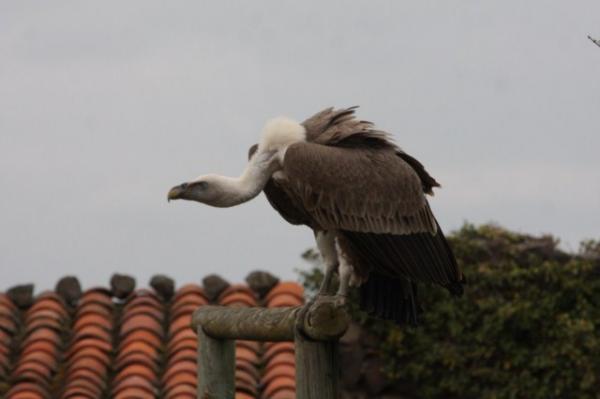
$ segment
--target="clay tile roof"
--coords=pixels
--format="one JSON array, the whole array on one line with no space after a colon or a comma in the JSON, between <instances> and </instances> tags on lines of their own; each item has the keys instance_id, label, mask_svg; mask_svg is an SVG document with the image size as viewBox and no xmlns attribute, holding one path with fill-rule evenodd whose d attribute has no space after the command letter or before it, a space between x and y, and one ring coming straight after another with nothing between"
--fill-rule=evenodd
<instances>
[{"instance_id":1,"label":"clay tile roof","mask_svg":"<svg viewBox=\"0 0 600 399\"><path fill-rule=\"evenodd\" d=\"M291 390L295 389L295 380L293 377L281 376L280 377L273 379L266 387L263 393L263 397L267 399L271 399L277 392L284 390Z\"/></svg>"},{"instance_id":2,"label":"clay tile roof","mask_svg":"<svg viewBox=\"0 0 600 399\"><path fill-rule=\"evenodd\" d=\"M284 294L289 294L293 295L297 297L302 301L304 293L303 287L298 284L294 282L281 282L271 289L271 291L266 295L265 299L267 302L277 295Z\"/></svg>"},{"instance_id":3,"label":"clay tile roof","mask_svg":"<svg viewBox=\"0 0 600 399\"><path fill-rule=\"evenodd\" d=\"M183 399L196 399L197 395L196 386L182 384L182 385L175 386L165 393L164 399L176 399L174 398Z\"/></svg>"},{"instance_id":4,"label":"clay tile roof","mask_svg":"<svg viewBox=\"0 0 600 399\"><path fill-rule=\"evenodd\" d=\"M205 293L204 295L204 290L199 285L193 284L186 284L179 288L176 292L173 299L175 303L181 296L193 293L203 297L206 301Z\"/></svg>"},{"instance_id":5,"label":"clay tile roof","mask_svg":"<svg viewBox=\"0 0 600 399\"><path fill-rule=\"evenodd\" d=\"M295 295L287 294L280 294L272 297L267 303L267 307L290 307L299 306L304 302Z\"/></svg>"},{"instance_id":6,"label":"clay tile roof","mask_svg":"<svg viewBox=\"0 0 600 399\"><path fill-rule=\"evenodd\" d=\"M209 291L197 284L185 284L167 296L150 288L134 289L116 298L113 290L103 287L94 287L75 296L65 297L62 291L47 291L33 296L26 307L21 301L18 306L6 293L0 293L0 397L10 399L55 399L132 398L195 399L197 384L197 337L190 325L193 312L199 307L209 304L207 292L213 292L211 298L223 306L297 306L303 303L303 289L299 284L271 279L269 285L253 283L253 290L246 284L229 284L220 279L218 292L213 286ZM240 340L236 342L236 399L295 399L294 374L294 349L292 343L263 343Z\"/></svg>"},{"instance_id":7,"label":"clay tile roof","mask_svg":"<svg viewBox=\"0 0 600 399\"><path fill-rule=\"evenodd\" d=\"M282 388L274 393L272 397L268 398L271 399L294 399L295 397L295 388Z\"/></svg>"}]
</instances>

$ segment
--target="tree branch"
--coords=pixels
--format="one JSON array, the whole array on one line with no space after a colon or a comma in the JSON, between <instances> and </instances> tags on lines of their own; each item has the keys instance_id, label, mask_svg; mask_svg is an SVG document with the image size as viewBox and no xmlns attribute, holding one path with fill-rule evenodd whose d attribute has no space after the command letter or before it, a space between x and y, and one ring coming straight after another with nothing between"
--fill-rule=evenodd
<instances>
[{"instance_id":1,"label":"tree branch","mask_svg":"<svg viewBox=\"0 0 600 399\"><path fill-rule=\"evenodd\" d=\"M600 40L592 38L589 34L587 37L594 43L598 46L600 47Z\"/></svg>"}]
</instances>

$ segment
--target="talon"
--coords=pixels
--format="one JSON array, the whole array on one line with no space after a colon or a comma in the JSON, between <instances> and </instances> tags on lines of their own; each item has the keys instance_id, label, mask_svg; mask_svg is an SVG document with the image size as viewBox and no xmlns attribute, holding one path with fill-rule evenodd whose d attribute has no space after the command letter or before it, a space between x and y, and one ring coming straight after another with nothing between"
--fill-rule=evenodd
<instances>
[{"instance_id":1,"label":"talon","mask_svg":"<svg viewBox=\"0 0 600 399\"><path fill-rule=\"evenodd\" d=\"M343 307L347 306L348 302L348 296L343 294L337 294L334 303L338 306Z\"/></svg>"},{"instance_id":2,"label":"talon","mask_svg":"<svg viewBox=\"0 0 600 399\"><path fill-rule=\"evenodd\" d=\"M316 295L316 296L312 298L307 302L305 304L300 310L296 318L296 322L295 325L297 330L302 331L304 325L304 321L307 316L308 312L310 309L314 304L319 296L320 295Z\"/></svg>"}]
</instances>

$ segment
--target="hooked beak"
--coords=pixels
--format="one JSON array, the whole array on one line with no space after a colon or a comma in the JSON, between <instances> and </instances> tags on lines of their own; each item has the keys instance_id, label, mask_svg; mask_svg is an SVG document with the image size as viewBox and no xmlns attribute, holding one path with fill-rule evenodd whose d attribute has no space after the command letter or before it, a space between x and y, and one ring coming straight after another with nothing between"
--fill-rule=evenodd
<instances>
[{"instance_id":1,"label":"hooked beak","mask_svg":"<svg viewBox=\"0 0 600 399\"><path fill-rule=\"evenodd\" d=\"M173 200L181 199L183 194L185 193L187 186L188 188L188 183L184 183L171 188L170 190L167 198L169 203L172 199Z\"/></svg>"}]
</instances>

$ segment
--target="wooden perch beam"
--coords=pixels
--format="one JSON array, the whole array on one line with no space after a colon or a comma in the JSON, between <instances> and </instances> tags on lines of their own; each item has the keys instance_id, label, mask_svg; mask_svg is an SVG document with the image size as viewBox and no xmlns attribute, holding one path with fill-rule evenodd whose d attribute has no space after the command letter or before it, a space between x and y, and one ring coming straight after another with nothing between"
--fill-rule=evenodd
<instances>
[{"instance_id":1,"label":"wooden perch beam","mask_svg":"<svg viewBox=\"0 0 600 399\"><path fill-rule=\"evenodd\" d=\"M213 338L225 340L239 339L261 341L294 341L297 317L302 308L298 307L270 308L256 308L209 306L202 306L193 314L192 327L197 331L200 327L205 334ZM320 297L317 301L310 306L299 326L303 333L310 339L324 341L337 339L344 333L348 326L349 318L344 306L336 302L336 297Z\"/></svg>"},{"instance_id":2,"label":"wooden perch beam","mask_svg":"<svg viewBox=\"0 0 600 399\"><path fill-rule=\"evenodd\" d=\"M237 339L261 341L289 341L294 339L293 330L296 313L300 308L280 308L272 309L255 307L251 308L214 306L202 306L193 314L192 325L195 330L202 329L205 334L213 338L233 340Z\"/></svg>"}]
</instances>

